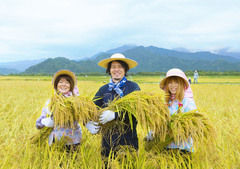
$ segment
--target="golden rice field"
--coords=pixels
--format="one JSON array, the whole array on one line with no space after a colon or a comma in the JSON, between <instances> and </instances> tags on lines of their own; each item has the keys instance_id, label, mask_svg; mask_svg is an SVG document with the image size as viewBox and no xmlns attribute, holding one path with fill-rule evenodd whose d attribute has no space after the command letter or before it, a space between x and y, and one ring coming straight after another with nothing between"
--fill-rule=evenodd
<instances>
[{"instance_id":1,"label":"golden rice field","mask_svg":"<svg viewBox=\"0 0 240 169\"><path fill-rule=\"evenodd\" d=\"M51 77L12 77L2 76L0 79L0 143L0 168L7 169L12 168L16 169L47 168L102 168L103 164L100 152L100 135L91 135L82 125L83 135L83 140L79 151L70 154L57 150L53 147L51 148L46 144L37 146L30 143L29 138L38 132L35 126L36 119L40 116L42 107L51 95L52 91L51 81ZM209 147L203 143L200 148L195 150L191 163L191 168L224 168L240 168L240 91L240 77L216 77L212 78L206 77L200 77L199 84L191 84L197 107L203 109L207 114L216 128L217 133L216 142L213 147ZM162 152L156 153L146 152L144 149L143 139L147 133L138 126L139 144L139 152L136 154L130 154L127 150L124 156L120 156L110 162L113 168L181 168L182 158L172 154L167 154ZM78 86L80 94L93 96L97 92L98 88L108 81L110 77L78 77ZM139 84L142 90L148 89L159 92L163 92L158 88L158 83L162 77L138 77L132 76L131 79Z\"/></svg>"}]
</instances>

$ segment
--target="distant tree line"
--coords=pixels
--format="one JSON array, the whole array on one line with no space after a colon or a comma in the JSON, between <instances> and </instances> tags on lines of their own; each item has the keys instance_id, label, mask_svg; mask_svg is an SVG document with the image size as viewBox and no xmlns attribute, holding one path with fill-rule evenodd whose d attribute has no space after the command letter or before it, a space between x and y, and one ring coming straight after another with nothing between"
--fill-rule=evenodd
<instances>
[{"instance_id":1,"label":"distant tree line","mask_svg":"<svg viewBox=\"0 0 240 169\"><path fill-rule=\"evenodd\" d=\"M201 76L239 76L240 74L240 72L234 71L217 72L215 72L217 71L198 71L198 74ZM129 73L129 75L136 75L151 76L165 76L166 74L166 72L141 72L137 73ZM194 72L192 71L185 71L185 74L188 76L193 76Z\"/></svg>"},{"instance_id":2,"label":"distant tree line","mask_svg":"<svg viewBox=\"0 0 240 169\"><path fill-rule=\"evenodd\" d=\"M198 72L200 76L239 76L240 74L240 72L234 71L217 72L215 71L200 71L202 70L198 71ZM165 76L166 74L166 72L141 72L135 73L129 72L128 75L131 76ZM13 74L9 74L8 76L49 76L51 77L55 74L51 73L28 73L30 74L24 73L17 73ZM76 76L103 76L107 75L105 73L93 72L91 73L76 73ZM194 71L185 71L185 74L188 76L193 76Z\"/></svg>"}]
</instances>

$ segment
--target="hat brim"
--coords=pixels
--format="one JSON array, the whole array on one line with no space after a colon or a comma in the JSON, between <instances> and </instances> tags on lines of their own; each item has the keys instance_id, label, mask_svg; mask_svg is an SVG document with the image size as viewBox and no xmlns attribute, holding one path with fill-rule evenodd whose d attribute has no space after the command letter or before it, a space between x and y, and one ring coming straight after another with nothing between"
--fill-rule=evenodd
<instances>
[{"instance_id":1,"label":"hat brim","mask_svg":"<svg viewBox=\"0 0 240 169\"><path fill-rule=\"evenodd\" d=\"M162 90L164 90L164 89L166 85L167 84L165 84L167 79L173 76L169 76L167 77L166 77L161 81L159 85ZM177 75L172 75L175 76L179 77L183 79L187 89L189 86L189 85L188 81L185 81L187 80L182 77Z\"/></svg>"},{"instance_id":2,"label":"hat brim","mask_svg":"<svg viewBox=\"0 0 240 169\"><path fill-rule=\"evenodd\" d=\"M72 79L74 83L74 88L77 84L77 80L76 76L72 71L66 70L61 70L57 72L56 72L53 77L52 82L53 87L55 82L55 81L57 77L64 74L70 76Z\"/></svg>"},{"instance_id":3,"label":"hat brim","mask_svg":"<svg viewBox=\"0 0 240 169\"><path fill-rule=\"evenodd\" d=\"M129 69L131 69L137 66L139 64L137 62L131 59L123 58L107 58L109 59L105 59L99 62L98 65L102 67L107 69L107 67L109 63L110 62L115 60L119 60L123 61L128 65Z\"/></svg>"}]
</instances>

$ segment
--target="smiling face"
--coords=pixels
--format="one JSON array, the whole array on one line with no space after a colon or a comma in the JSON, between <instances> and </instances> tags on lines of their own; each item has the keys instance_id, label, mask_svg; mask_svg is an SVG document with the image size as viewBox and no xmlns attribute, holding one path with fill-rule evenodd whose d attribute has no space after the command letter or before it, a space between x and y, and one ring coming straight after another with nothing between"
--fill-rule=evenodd
<instances>
[{"instance_id":1,"label":"smiling face","mask_svg":"<svg viewBox=\"0 0 240 169\"><path fill-rule=\"evenodd\" d=\"M67 81L66 78L62 77L62 79L61 77L57 85L57 91L58 91L63 94L65 94L70 91L70 86L71 88L70 82Z\"/></svg>"},{"instance_id":2,"label":"smiling face","mask_svg":"<svg viewBox=\"0 0 240 169\"><path fill-rule=\"evenodd\" d=\"M171 76L172 77L168 77L166 80L164 89L166 94L165 95L165 99L168 103L170 100L172 95L175 95L175 98L179 101L181 102L183 100L185 91L185 87L186 85L184 81L181 77Z\"/></svg>"},{"instance_id":3,"label":"smiling face","mask_svg":"<svg viewBox=\"0 0 240 169\"><path fill-rule=\"evenodd\" d=\"M167 85L168 85L168 90L169 88L170 93L175 95L177 93L179 84L178 81L174 80L175 79L170 79Z\"/></svg>"},{"instance_id":4,"label":"smiling face","mask_svg":"<svg viewBox=\"0 0 240 169\"><path fill-rule=\"evenodd\" d=\"M125 67L124 69L123 65L116 61L114 61L112 63L111 62L110 73L112 77L113 82L115 82L119 81L124 77L125 73Z\"/></svg>"}]
</instances>

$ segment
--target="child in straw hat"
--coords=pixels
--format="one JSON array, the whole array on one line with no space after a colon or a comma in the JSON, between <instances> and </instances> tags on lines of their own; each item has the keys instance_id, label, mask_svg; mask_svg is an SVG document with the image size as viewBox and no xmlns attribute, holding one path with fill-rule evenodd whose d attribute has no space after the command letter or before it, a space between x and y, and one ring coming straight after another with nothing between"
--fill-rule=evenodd
<instances>
[{"instance_id":1,"label":"child in straw hat","mask_svg":"<svg viewBox=\"0 0 240 169\"><path fill-rule=\"evenodd\" d=\"M48 142L50 146L53 142L60 141L64 136L64 138L68 138L68 142L66 143L65 144L68 152L71 149L76 149L79 144L80 144L82 137L82 133L80 125L76 122L74 124L74 128L69 128L59 127L55 126L53 119L54 112L51 112L51 100L53 99L49 99L46 103L42 110L42 114L41 114L40 118L37 119L36 124L37 129L41 129L44 127L52 128L52 130L49 136ZM76 77L74 73L68 70L61 70L57 72L56 72L52 80L52 84L55 90L55 91L58 95L60 94L66 97L79 95L78 92L78 88L76 87L77 81Z\"/></svg>"}]
</instances>

